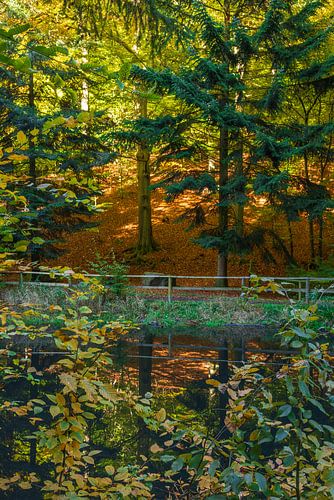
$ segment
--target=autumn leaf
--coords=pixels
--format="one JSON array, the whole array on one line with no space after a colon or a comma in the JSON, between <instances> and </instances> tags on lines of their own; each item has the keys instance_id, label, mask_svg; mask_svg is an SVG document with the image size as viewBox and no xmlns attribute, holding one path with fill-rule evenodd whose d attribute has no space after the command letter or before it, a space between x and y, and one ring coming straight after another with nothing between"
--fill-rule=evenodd
<instances>
[{"instance_id":1,"label":"autumn leaf","mask_svg":"<svg viewBox=\"0 0 334 500\"><path fill-rule=\"evenodd\" d=\"M75 378L70 374L66 373L63 373L59 375L60 382L64 385L66 389L66 393L71 391L74 392L77 390L77 382Z\"/></svg>"}]
</instances>

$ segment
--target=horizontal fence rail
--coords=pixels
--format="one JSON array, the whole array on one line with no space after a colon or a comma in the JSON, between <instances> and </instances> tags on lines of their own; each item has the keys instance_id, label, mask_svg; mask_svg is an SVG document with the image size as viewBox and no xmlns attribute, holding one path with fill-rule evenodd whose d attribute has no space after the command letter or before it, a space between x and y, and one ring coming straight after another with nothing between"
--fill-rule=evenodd
<instances>
[{"instance_id":1,"label":"horizontal fence rail","mask_svg":"<svg viewBox=\"0 0 334 500\"><path fill-rule=\"evenodd\" d=\"M171 275L156 273L117 275L104 275L93 273L83 273L88 277L110 280L110 286L123 282L125 286L130 286L139 290L165 290L168 303L177 297L178 292L199 292L215 294L220 293L237 292L241 296L251 284L253 276L199 276ZM265 276L258 278L265 283L272 282L280 284L287 294L292 294L300 300L304 300L308 304L312 294L334 297L334 277L287 277ZM52 287L68 287L75 284L73 277L73 272L52 272L52 277L48 271L0 271L3 278L2 283L8 285L17 285L22 286L26 285ZM229 286L224 285L228 279Z\"/></svg>"}]
</instances>

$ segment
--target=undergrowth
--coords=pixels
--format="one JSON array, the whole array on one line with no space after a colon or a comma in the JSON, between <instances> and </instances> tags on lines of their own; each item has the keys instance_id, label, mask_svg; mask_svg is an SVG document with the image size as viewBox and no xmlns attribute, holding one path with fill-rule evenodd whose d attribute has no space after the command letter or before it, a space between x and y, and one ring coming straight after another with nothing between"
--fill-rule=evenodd
<instances>
[{"instance_id":1,"label":"undergrowth","mask_svg":"<svg viewBox=\"0 0 334 500\"><path fill-rule=\"evenodd\" d=\"M139 325L150 326L160 328L199 327L214 328L231 324L250 325L280 325L286 314L287 306L283 301L272 302L257 300L247 300L237 297L215 297L210 300L200 300L174 301L170 303L164 300L154 300L145 298L138 293L133 292L123 298L113 294L107 300L102 302L98 296L85 303L97 316L106 321L125 319ZM67 292L66 288L50 287L45 287L26 284L20 287L2 288L1 293L1 299L7 303L26 306L31 305L38 309L42 309L51 305L62 305L65 301ZM321 311L322 321L318 326L330 326L334 319L334 308L332 300L322 301L319 307ZM60 321L56 312L51 316L51 326L58 328ZM40 321L39 314L30 318L31 325L38 325ZM304 306L300 302L300 307Z\"/></svg>"}]
</instances>

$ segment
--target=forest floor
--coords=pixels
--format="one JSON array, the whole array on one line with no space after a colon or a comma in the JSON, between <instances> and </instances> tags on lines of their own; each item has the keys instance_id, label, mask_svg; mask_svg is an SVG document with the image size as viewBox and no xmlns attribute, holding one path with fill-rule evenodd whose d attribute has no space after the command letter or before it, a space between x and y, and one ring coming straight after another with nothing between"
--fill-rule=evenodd
<instances>
[{"instance_id":1,"label":"forest floor","mask_svg":"<svg viewBox=\"0 0 334 500\"><path fill-rule=\"evenodd\" d=\"M136 186L130 184L120 189L116 178L112 178L108 187L99 201L110 203L109 208L91 219L99 224L96 228L66 235L63 244L59 245L65 253L55 261L49 262L49 265L64 265L77 269L91 270L90 263L96 261L98 255L111 263L113 254L119 262L125 261L129 263L129 272L133 274L141 274L145 272L157 272L178 275L216 276L217 254L215 250L203 249L192 241L203 230L215 225L215 215L209 215L206 226L188 230L189 221L176 222L179 216L192 205L193 196L188 194L171 203L165 202L163 190L159 189L152 192L152 214L154 238L159 247L157 251L151 253L139 261L129 260L129 250L135 246L137 231L137 197ZM232 256L229 260L229 275L246 275L250 274L280 276L288 274L287 264L270 242L267 243L276 258L276 262L266 262L265 255L257 249L250 255L242 257ZM288 247L289 246L287 225L283 217L276 216L269 207L261 206L261 199L244 213L246 226L261 225L277 232ZM292 222L292 231L294 239L294 254L298 263L303 264L307 263L309 251L307 221ZM331 241L333 234L325 234L325 241Z\"/></svg>"}]
</instances>

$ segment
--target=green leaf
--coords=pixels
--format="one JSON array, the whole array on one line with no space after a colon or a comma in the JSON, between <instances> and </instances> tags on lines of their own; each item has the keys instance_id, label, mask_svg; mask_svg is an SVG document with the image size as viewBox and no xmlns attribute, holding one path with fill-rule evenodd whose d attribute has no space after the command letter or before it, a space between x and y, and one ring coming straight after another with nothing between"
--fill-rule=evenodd
<instances>
[{"instance_id":1,"label":"green leaf","mask_svg":"<svg viewBox=\"0 0 334 500\"><path fill-rule=\"evenodd\" d=\"M173 455L162 455L160 458L161 461L165 463L173 461L175 458L175 456Z\"/></svg>"},{"instance_id":2,"label":"green leaf","mask_svg":"<svg viewBox=\"0 0 334 500\"><path fill-rule=\"evenodd\" d=\"M255 475L255 479L260 491L263 492L265 492L267 489L267 481L265 477L260 473L256 472Z\"/></svg>"},{"instance_id":3,"label":"green leaf","mask_svg":"<svg viewBox=\"0 0 334 500\"><path fill-rule=\"evenodd\" d=\"M9 233L10 234L6 234L2 239L3 242L12 242L13 240L13 234Z\"/></svg>"},{"instance_id":4,"label":"green leaf","mask_svg":"<svg viewBox=\"0 0 334 500\"><path fill-rule=\"evenodd\" d=\"M22 33L26 31L30 28L30 24L26 23L24 24L23 24L16 26L15 27L8 30L8 34L11 36L14 36Z\"/></svg>"},{"instance_id":5,"label":"green leaf","mask_svg":"<svg viewBox=\"0 0 334 500\"><path fill-rule=\"evenodd\" d=\"M91 419L92 420L96 418L94 414L89 412L84 412L80 415L83 417L87 419Z\"/></svg>"},{"instance_id":6,"label":"green leaf","mask_svg":"<svg viewBox=\"0 0 334 500\"><path fill-rule=\"evenodd\" d=\"M51 437L47 440L46 445L48 449L52 449L56 447L58 444L58 442L56 438L52 437Z\"/></svg>"},{"instance_id":7,"label":"green leaf","mask_svg":"<svg viewBox=\"0 0 334 500\"><path fill-rule=\"evenodd\" d=\"M311 338L311 335L307 333L302 329L297 327L293 327L292 330L296 335L302 338L308 339Z\"/></svg>"},{"instance_id":8,"label":"green leaf","mask_svg":"<svg viewBox=\"0 0 334 500\"><path fill-rule=\"evenodd\" d=\"M54 418L61 413L61 409L57 406L54 405L50 407L49 411L53 418Z\"/></svg>"},{"instance_id":9,"label":"green leaf","mask_svg":"<svg viewBox=\"0 0 334 500\"><path fill-rule=\"evenodd\" d=\"M34 415L41 414L39 413L43 412L43 408L38 406L35 406L33 409Z\"/></svg>"},{"instance_id":10,"label":"green leaf","mask_svg":"<svg viewBox=\"0 0 334 500\"><path fill-rule=\"evenodd\" d=\"M309 389L307 385L303 380L299 380L298 385L301 392L306 398L310 398L311 396Z\"/></svg>"},{"instance_id":11,"label":"green leaf","mask_svg":"<svg viewBox=\"0 0 334 500\"><path fill-rule=\"evenodd\" d=\"M79 312L82 314L91 314L92 312L92 310L87 306L82 306L79 308Z\"/></svg>"},{"instance_id":12,"label":"green leaf","mask_svg":"<svg viewBox=\"0 0 334 500\"><path fill-rule=\"evenodd\" d=\"M183 468L184 464L184 460L180 457L174 461L171 466L171 470L174 472L178 472L179 471Z\"/></svg>"},{"instance_id":13,"label":"green leaf","mask_svg":"<svg viewBox=\"0 0 334 500\"><path fill-rule=\"evenodd\" d=\"M29 57L25 56L24 57L14 60L14 68L19 71L24 72L29 72L29 71L31 68L31 62Z\"/></svg>"},{"instance_id":14,"label":"green leaf","mask_svg":"<svg viewBox=\"0 0 334 500\"><path fill-rule=\"evenodd\" d=\"M284 457L283 462L284 466L288 467L293 465L295 461L294 456L292 455L286 455L288 456Z\"/></svg>"},{"instance_id":15,"label":"green leaf","mask_svg":"<svg viewBox=\"0 0 334 500\"><path fill-rule=\"evenodd\" d=\"M32 242L35 244L41 245L46 242L45 241L45 240L40 237L34 237L33 239L32 237Z\"/></svg>"},{"instance_id":16,"label":"green leaf","mask_svg":"<svg viewBox=\"0 0 334 500\"><path fill-rule=\"evenodd\" d=\"M208 470L208 473L210 477L214 477L216 471L220 466L220 462L217 460L213 460L215 461L211 462Z\"/></svg>"},{"instance_id":17,"label":"green leaf","mask_svg":"<svg viewBox=\"0 0 334 500\"><path fill-rule=\"evenodd\" d=\"M289 435L289 432L285 429L280 429L276 432L275 441L275 442L279 442L283 440L284 439Z\"/></svg>"},{"instance_id":18,"label":"green leaf","mask_svg":"<svg viewBox=\"0 0 334 500\"><path fill-rule=\"evenodd\" d=\"M304 344L300 341L299 340L295 340L291 343L291 347L295 348L299 348L303 347Z\"/></svg>"},{"instance_id":19,"label":"green leaf","mask_svg":"<svg viewBox=\"0 0 334 500\"><path fill-rule=\"evenodd\" d=\"M65 421L61 421L60 424L59 424L62 431L66 431L70 426L69 422Z\"/></svg>"},{"instance_id":20,"label":"green leaf","mask_svg":"<svg viewBox=\"0 0 334 500\"><path fill-rule=\"evenodd\" d=\"M318 401L312 398L309 398L309 402L318 408L320 411L328 416L328 414L326 410L324 408L322 404Z\"/></svg>"},{"instance_id":21,"label":"green leaf","mask_svg":"<svg viewBox=\"0 0 334 500\"><path fill-rule=\"evenodd\" d=\"M17 242L14 246L15 251L20 252L26 252L29 244L29 242L28 242L24 240Z\"/></svg>"},{"instance_id":22,"label":"green leaf","mask_svg":"<svg viewBox=\"0 0 334 500\"><path fill-rule=\"evenodd\" d=\"M197 469L199 466L202 460L203 455L202 453L198 453L194 455L193 455L189 462L189 466L190 468Z\"/></svg>"},{"instance_id":23,"label":"green leaf","mask_svg":"<svg viewBox=\"0 0 334 500\"><path fill-rule=\"evenodd\" d=\"M84 442L84 435L82 433L78 432L72 432L71 435L71 437L77 441L77 442L82 443Z\"/></svg>"},{"instance_id":24,"label":"green leaf","mask_svg":"<svg viewBox=\"0 0 334 500\"><path fill-rule=\"evenodd\" d=\"M287 416L291 413L292 409L291 405L287 405L289 404L285 405L282 405L284 406L280 407L278 414L279 417L283 417Z\"/></svg>"}]
</instances>

